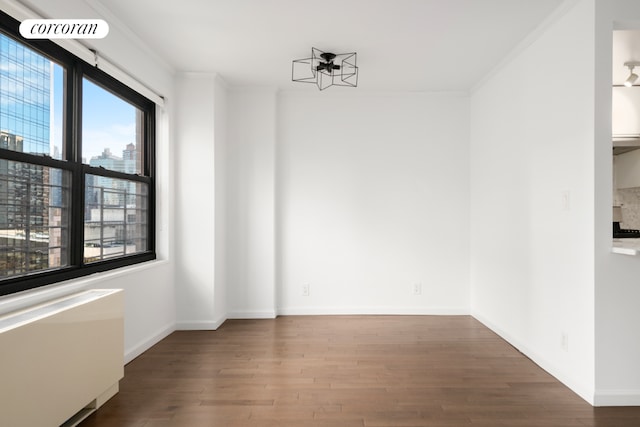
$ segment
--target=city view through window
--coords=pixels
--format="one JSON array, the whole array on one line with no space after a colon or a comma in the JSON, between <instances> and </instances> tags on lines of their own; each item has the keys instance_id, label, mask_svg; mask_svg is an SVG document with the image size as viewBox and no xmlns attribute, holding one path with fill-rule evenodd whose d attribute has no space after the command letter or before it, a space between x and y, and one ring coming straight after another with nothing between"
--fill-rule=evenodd
<instances>
[{"instance_id":1,"label":"city view through window","mask_svg":"<svg viewBox=\"0 0 640 427\"><path fill-rule=\"evenodd\" d=\"M70 264L71 212L72 194L72 175L70 170L10 159L0 158L0 279L64 267ZM64 67L0 32L0 149L61 160L71 160L65 151L64 122L64 84L66 71ZM88 263L147 250L148 186L138 181L102 176L96 173L84 176L84 262ZM122 99L85 78L82 87L82 163L98 168L129 174L140 174L142 169L142 112Z\"/></svg>"},{"instance_id":2,"label":"city view through window","mask_svg":"<svg viewBox=\"0 0 640 427\"><path fill-rule=\"evenodd\" d=\"M148 203L147 185L139 182L89 174L85 176L84 262L92 262L138 252L147 249L146 235ZM88 80L83 79L83 110L82 143L83 163L113 171L131 174L142 174L142 128L143 113L130 104Z\"/></svg>"}]
</instances>

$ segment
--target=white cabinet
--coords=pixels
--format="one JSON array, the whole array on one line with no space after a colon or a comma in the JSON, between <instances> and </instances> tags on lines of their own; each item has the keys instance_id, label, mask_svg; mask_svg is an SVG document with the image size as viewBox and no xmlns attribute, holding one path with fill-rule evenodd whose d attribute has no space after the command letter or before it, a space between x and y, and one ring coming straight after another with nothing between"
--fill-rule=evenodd
<instances>
[{"instance_id":1,"label":"white cabinet","mask_svg":"<svg viewBox=\"0 0 640 427\"><path fill-rule=\"evenodd\" d=\"M640 117L640 86L635 86L631 87L612 87L612 128L614 147L618 145L634 145L638 146L640 142ZM640 187L640 149L639 149L614 156L614 180L616 188L627 188ZM615 148L614 155L619 148ZM622 139L625 142L616 142Z\"/></svg>"},{"instance_id":2,"label":"white cabinet","mask_svg":"<svg viewBox=\"0 0 640 427\"><path fill-rule=\"evenodd\" d=\"M612 128L613 138L621 136L640 135L640 86L635 86L631 87L612 87Z\"/></svg>"},{"instance_id":3,"label":"white cabinet","mask_svg":"<svg viewBox=\"0 0 640 427\"><path fill-rule=\"evenodd\" d=\"M627 188L640 187L640 150L636 150L615 156L614 157L614 173L615 175L614 180L616 188L621 189Z\"/></svg>"}]
</instances>

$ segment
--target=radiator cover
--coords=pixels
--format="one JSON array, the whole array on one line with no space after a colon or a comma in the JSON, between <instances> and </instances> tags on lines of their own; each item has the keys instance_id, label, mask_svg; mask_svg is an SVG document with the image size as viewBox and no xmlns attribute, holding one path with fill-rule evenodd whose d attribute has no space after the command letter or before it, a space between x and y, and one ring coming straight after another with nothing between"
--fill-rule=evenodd
<instances>
[{"instance_id":1,"label":"radiator cover","mask_svg":"<svg viewBox=\"0 0 640 427\"><path fill-rule=\"evenodd\" d=\"M74 425L117 393L119 380L124 376L124 294L122 290L90 290L68 296L0 317L0 426L27 427Z\"/></svg>"}]
</instances>

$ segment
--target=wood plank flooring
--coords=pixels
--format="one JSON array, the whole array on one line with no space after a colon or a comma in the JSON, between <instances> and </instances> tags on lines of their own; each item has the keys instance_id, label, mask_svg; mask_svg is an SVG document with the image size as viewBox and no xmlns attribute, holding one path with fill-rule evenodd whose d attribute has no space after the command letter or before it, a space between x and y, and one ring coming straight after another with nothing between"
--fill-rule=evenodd
<instances>
[{"instance_id":1,"label":"wood plank flooring","mask_svg":"<svg viewBox=\"0 0 640 427\"><path fill-rule=\"evenodd\" d=\"M640 427L640 408L593 408L583 400L473 318L464 316L295 316L266 320L229 320L217 331L195 331L175 332L126 366L119 393L99 410L82 423L81 427L193 427L230 426L298 427L477 426L493 427L550 426Z\"/></svg>"}]
</instances>

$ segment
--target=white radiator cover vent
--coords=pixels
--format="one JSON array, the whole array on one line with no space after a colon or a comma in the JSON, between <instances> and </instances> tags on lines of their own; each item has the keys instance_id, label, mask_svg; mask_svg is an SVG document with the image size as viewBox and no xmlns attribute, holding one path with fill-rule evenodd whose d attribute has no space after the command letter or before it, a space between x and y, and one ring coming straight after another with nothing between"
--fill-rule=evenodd
<instances>
[{"instance_id":1,"label":"white radiator cover vent","mask_svg":"<svg viewBox=\"0 0 640 427\"><path fill-rule=\"evenodd\" d=\"M71 295L0 317L0 426L25 427L52 427L75 424L118 392L119 381L124 375L124 296L123 290L90 290Z\"/></svg>"}]
</instances>

